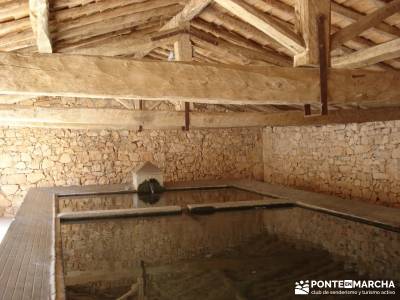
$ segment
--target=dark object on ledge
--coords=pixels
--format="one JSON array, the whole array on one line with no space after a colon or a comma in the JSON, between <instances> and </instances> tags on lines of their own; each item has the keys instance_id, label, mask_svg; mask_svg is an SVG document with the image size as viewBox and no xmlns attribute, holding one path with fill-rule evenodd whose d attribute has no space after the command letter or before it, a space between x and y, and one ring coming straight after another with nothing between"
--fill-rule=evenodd
<instances>
[{"instance_id":1,"label":"dark object on ledge","mask_svg":"<svg viewBox=\"0 0 400 300\"><path fill-rule=\"evenodd\" d=\"M138 189L138 193L139 199L146 203L150 204L154 204L158 202L160 199L161 195L165 190L166 189L162 186L160 184L156 179L152 178L150 180L146 180L139 185Z\"/></svg>"}]
</instances>

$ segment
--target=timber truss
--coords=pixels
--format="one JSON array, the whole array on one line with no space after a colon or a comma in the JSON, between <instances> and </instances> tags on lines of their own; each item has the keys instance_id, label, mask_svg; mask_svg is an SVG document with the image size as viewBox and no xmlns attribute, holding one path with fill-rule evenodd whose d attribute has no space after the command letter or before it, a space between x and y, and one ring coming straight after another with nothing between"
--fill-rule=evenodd
<instances>
[{"instance_id":1,"label":"timber truss","mask_svg":"<svg viewBox=\"0 0 400 300\"><path fill-rule=\"evenodd\" d=\"M400 0L154 0L0 0L0 125L75 128L185 128L256 126L283 126L394 120L400 118L400 60Z\"/></svg>"}]
</instances>

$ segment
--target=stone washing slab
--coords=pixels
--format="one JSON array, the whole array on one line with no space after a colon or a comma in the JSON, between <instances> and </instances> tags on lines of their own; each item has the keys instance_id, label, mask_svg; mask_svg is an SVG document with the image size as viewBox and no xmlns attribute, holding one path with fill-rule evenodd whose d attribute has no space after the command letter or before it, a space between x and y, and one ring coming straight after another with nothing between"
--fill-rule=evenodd
<instances>
[{"instance_id":1,"label":"stone washing slab","mask_svg":"<svg viewBox=\"0 0 400 300\"><path fill-rule=\"evenodd\" d=\"M0 246L0 299L36 299L40 300L47 299L63 299L63 295L56 295L56 241L55 236L57 220L55 196L59 194L66 195L90 195L100 193L124 193L131 191L131 187L125 183L120 185L59 187L53 188L40 188L30 189L15 219ZM184 182L166 185L170 189L179 189L209 187L233 187L277 198L269 201L274 202L292 203L300 207L331 213L343 217L351 216L368 222L372 225L378 226L383 225L392 230L400 231L400 209L389 208L352 200L345 200L333 196L303 191L276 185L248 180L210 180L208 181Z\"/></svg>"},{"instance_id":2,"label":"stone washing slab","mask_svg":"<svg viewBox=\"0 0 400 300\"><path fill-rule=\"evenodd\" d=\"M87 211L73 212L69 212L61 213L57 215L62 221L69 221L84 220L112 218L123 218L128 217L132 218L137 217L149 217L153 216L174 215L182 213L182 208L179 206L167 206L163 207L149 207L145 208L125 209L101 210Z\"/></svg>"},{"instance_id":3,"label":"stone washing slab","mask_svg":"<svg viewBox=\"0 0 400 300\"><path fill-rule=\"evenodd\" d=\"M187 205L188 211L193 214L199 214L216 212L221 211L238 210L264 208L274 208L281 207L279 208L288 207L293 207L294 203L286 200L274 199L270 199L266 200L258 200L242 201L222 202L202 204L191 204Z\"/></svg>"}]
</instances>

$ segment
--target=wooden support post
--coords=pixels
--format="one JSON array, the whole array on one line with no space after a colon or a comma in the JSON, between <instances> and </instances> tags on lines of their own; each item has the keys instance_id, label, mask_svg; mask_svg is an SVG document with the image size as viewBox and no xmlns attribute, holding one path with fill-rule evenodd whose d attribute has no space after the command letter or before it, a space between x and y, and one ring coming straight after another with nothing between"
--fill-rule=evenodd
<instances>
[{"instance_id":1,"label":"wooden support post","mask_svg":"<svg viewBox=\"0 0 400 300\"><path fill-rule=\"evenodd\" d=\"M49 0L29 0L30 20L32 25L32 29L36 38L36 43L39 53L53 53L51 39L49 28Z\"/></svg>"},{"instance_id":2,"label":"wooden support post","mask_svg":"<svg viewBox=\"0 0 400 300\"><path fill-rule=\"evenodd\" d=\"M319 52L320 74L320 85L321 115L328 115L328 71L329 63L326 54L328 50L326 43L325 34L326 30L325 25L325 16L321 15L318 19L318 26L319 48Z\"/></svg>"},{"instance_id":3,"label":"wooden support post","mask_svg":"<svg viewBox=\"0 0 400 300\"><path fill-rule=\"evenodd\" d=\"M174 52L175 60L178 61L192 61L193 55L193 48L191 42L190 35L188 34L181 34L177 41L174 44ZM188 102L184 102L178 101L180 102L175 102L175 106L178 111L184 109L185 111L185 130L189 130L189 120L188 122L189 116L190 105Z\"/></svg>"},{"instance_id":4,"label":"wooden support post","mask_svg":"<svg viewBox=\"0 0 400 300\"><path fill-rule=\"evenodd\" d=\"M330 26L331 4L331 0L295 0L295 7L296 19L295 28L298 34L302 36L305 42L306 48L304 52L295 55L294 60L294 67L305 66L311 66L318 67L319 63L319 42L320 40L318 30L319 25L318 22L318 17L322 15L326 18L324 19L325 27L325 34L324 36L327 47L329 50L330 37ZM325 53L329 61L329 51Z\"/></svg>"}]
</instances>

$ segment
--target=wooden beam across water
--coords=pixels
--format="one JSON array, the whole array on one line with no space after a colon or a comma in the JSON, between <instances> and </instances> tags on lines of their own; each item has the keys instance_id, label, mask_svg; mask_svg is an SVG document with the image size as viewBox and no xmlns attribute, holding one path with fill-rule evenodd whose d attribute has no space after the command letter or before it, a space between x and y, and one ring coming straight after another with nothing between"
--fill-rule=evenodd
<instances>
[{"instance_id":1,"label":"wooden beam across water","mask_svg":"<svg viewBox=\"0 0 400 300\"><path fill-rule=\"evenodd\" d=\"M215 65L186 62L149 62L118 58L54 54L48 55L44 54L34 55L1 52L0 57L0 94L17 95L52 96L99 98L158 100L224 104L272 104L293 105L316 104L320 102L319 81L319 70L310 68L259 67ZM362 70L338 70L330 70L328 81L329 105L347 105L354 104L361 105L370 103L383 104L400 104L400 90L398 86L400 76L399 72L378 72Z\"/></svg>"}]
</instances>

